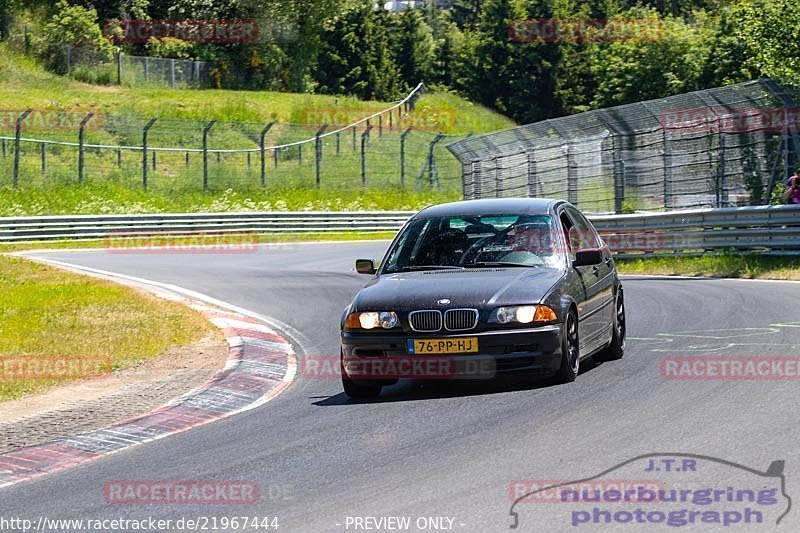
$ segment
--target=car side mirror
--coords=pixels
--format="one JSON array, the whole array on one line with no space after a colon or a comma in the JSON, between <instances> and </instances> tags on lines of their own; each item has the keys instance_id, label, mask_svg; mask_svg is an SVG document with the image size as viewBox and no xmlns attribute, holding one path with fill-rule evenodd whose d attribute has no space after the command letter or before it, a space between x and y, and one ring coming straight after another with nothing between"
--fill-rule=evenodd
<instances>
[{"instance_id":1,"label":"car side mirror","mask_svg":"<svg viewBox=\"0 0 800 533\"><path fill-rule=\"evenodd\" d=\"M375 266L374 260L370 259L356 259L356 270L359 274L374 275L377 270Z\"/></svg>"},{"instance_id":2,"label":"car side mirror","mask_svg":"<svg viewBox=\"0 0 800 533\"><path fill-rule=\"evenodd\" d=\"M598 265L603 261L603 255L601 249L585 249L577 252L573 264L574 267Z\"/></svg>"}]
</instances>

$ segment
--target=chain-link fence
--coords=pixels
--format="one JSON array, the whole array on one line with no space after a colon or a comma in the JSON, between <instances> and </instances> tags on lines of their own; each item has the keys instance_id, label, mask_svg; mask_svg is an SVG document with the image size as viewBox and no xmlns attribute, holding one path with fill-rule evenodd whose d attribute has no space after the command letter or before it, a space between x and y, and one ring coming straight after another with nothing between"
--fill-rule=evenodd
<instances>
[{"instance_id":1,"label":"chain-link fence","mask_svg":"<svg viewBox=\"0 0 800 533\"><path fill-rule=\"evenodd\" d=\"M119 49L109 53L58 43L36 43L35 47L38 55L44 59L49 69L60 75L66 75L81 81L109 85L146 86L180 88L217 88L223 85L235 84L235 80L231 81L230 74L223 71L220 66L213 62L130 55L124 53ZM20 36L12 36L11 44L30 53L32 45L26 35Z\"/></svg>"},{"instance_id":2,"label":"chain-link fence","mask_svg":"<svg viewBox=\"0 0 800 533\"><path fill-rule=\"evenodd\" d=\"M384 110L344 126L277 123L251 123L136 117L67 111L0 111L0 186L26 188L78 183L114 183L139 188L177 191L235 189L243 190L249 187L306 188L318 187L355 189L385 187L414 189L427 188L459 190L461 186L460 164L445 148L446 141L461 138L442 135L416 128L415 102L425 88L420 84L407 98Z\"/></svg>"},{"instance_id":3,"label":"chain-link fence","mask_svg":"<svg viewBox=\"0 0 800 533\"><path fill-rule=\"evenodd\" d=\"M463 191L466 199L529 196L565 198L591 212L612 212L768 203L774 183L789 175L800 151L798 128L797 92L768 79L754 81L661 99L587 112L457 141L447 146L463 165Z\"/></svg>"}]
</instances>

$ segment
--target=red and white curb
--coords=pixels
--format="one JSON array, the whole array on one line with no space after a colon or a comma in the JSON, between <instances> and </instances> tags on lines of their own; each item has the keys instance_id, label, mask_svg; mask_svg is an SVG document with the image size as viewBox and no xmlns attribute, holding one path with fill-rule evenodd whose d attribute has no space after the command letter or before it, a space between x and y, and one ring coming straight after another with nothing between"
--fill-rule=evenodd
<instances>
[{"instance_id":1,"label":"red and white curb","mask_svg":"<svg viewBox=\"0 0 800 533\"><path fill-rule=\"evenodd\" d=\"M289 386L297 372L296 358L291 344L279 333L259 320L247 316L176 295L160 292L159 296L180 300L203 313L208 319L223 331L229 346L229 355L226 365L203 386L144 415L111 426L0 454L0 488L60 471L142 444L169 436L255 408L269 401Z\"/></svg>"}]
</instances>

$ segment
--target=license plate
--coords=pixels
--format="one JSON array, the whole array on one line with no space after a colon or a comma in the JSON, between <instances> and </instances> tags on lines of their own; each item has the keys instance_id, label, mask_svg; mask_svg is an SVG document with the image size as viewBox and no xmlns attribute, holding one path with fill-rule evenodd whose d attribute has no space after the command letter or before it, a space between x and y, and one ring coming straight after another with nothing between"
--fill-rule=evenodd
<instances>
[{"instance_id":1,"label":"license plate","mask_svg":"<svg viewBox=\"0 0 800 533\"><path fill-rule=\"evenodd\" d=\"M464 337L466 338L409 340L408 343L409 354L414 355L437 354L468 353L474 353L478 352L478 337Z\"/></svg>"}]
</instances>

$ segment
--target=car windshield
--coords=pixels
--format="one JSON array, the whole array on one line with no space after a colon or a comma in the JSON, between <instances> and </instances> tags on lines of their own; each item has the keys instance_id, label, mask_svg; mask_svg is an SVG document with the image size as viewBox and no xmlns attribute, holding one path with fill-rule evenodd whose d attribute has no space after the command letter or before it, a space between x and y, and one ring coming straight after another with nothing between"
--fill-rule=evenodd
<instances>
[{"instance_id":1,"label":"car windshield","mask_svg":"<svg viewBox=\"0 0 800 533\"><path fill-rule=\"evenodd\" d=\"M417 270L458 269L474 267L516 267L561 266L563 262L553 229L552 218L548 215L503 215L437 217L415 220L407 226L387 255L382 273L391 273Z\"/></svg>"}]
</instances>

